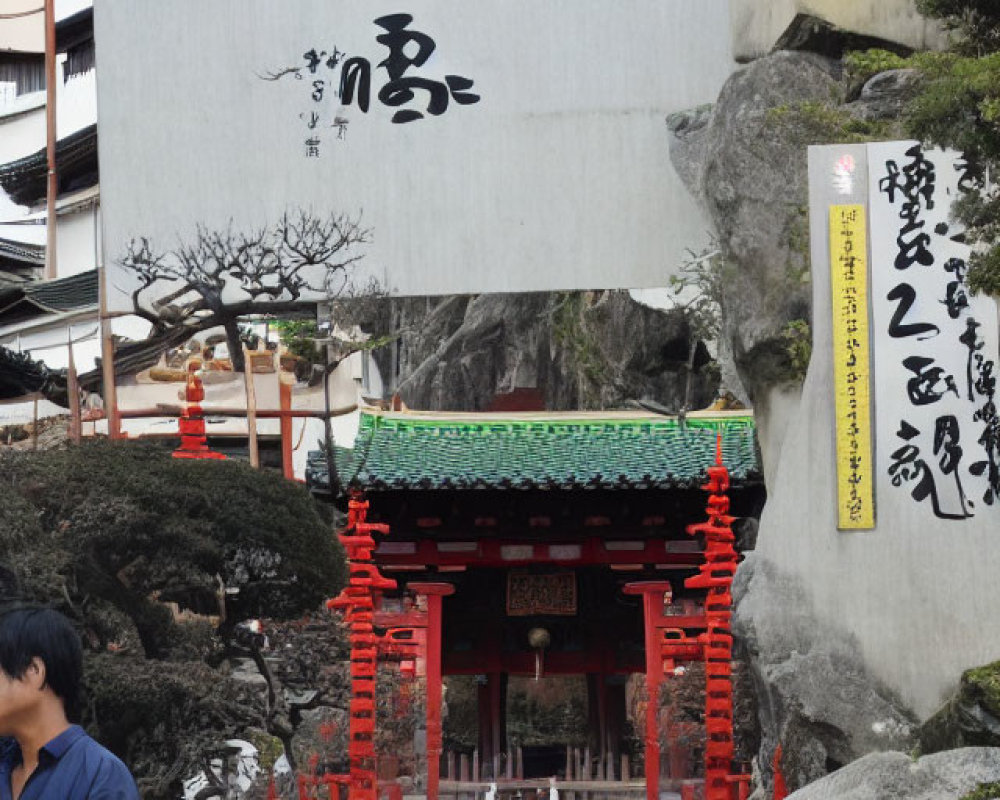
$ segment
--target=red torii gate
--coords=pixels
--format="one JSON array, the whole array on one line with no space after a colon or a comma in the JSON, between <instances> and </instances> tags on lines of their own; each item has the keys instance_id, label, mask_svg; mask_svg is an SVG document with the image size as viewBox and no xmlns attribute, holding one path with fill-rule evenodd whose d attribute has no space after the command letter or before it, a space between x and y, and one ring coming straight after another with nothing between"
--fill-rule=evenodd
<instances>
[{"instance_id":1,"label":"red torii gate","mask_svg":"<svg viewBox=\"0 0 1000 800\"><path fill-rule=\"evenodd\" d=\"M389 534L389 525L365 522L369 504L358 495L350 498L347 524L339 536L349 560L349 583L337 597L326 602L329 608L341 610L350 626L352 697L350 703L348 752L350 767L349 775L299 776L300 797L305 798L310 789L327 786L331 799L339 795L339 786L347 786L349 800L378 800L374 747L377 662L379 656L403 662L405 672L415 672L415 661L422 656L426 662L427 798L435 800L438 795L440 760L442 744L441 709L442 691L441 658L442 598L455 592L453 585L440 583L411 583L408 588L426 599L427 613L381 614L381 622L390 623L384 636L375 633L376 596L384 590L397 588L397 581L382 576L371 558L375 545L372 533Z\"/></svg>"},{"instance_id":2,"label":"red torii gate","mask_svg":"<svg viewBox=\"0 0 1000 800\"><path fill-rule=\"evenodd\" d=\"M709 482L702 487L710 493L707 508L709 521L687 527L689 535L705 534L706 541L705 560L698 575L686 580L686 587L708 589L704 615L672 616L663 615L663 595L671 590L668 581L651 581L628 584L624 591L643 597L646 646L647 702L646 735L646 780L648 800L659 800L659 755L658 696L666 666L672 671L676 661L704 659L706 667L706 697L705 800L733 800L734 790L739 800L747 798L750 775L732 775L733 739L731 660L731 586L737 563L728 499L729 476L722 462L721 436L717 442L716 464L708 468ZM445 583L414 583L408 587L427 599L426 623L422 626L413 616L404 615L407 627L390 630L384 637L374 634L375 594L397 587L395 581L381 576L371 557L375 546L371 533L389 534L389 526L365 522L369 505L357 495L349 501L348 524L340 535L350 563L350 581L338 597L327 602L329 607L343 610L350 625L352 691L349 738L350 775L300 776L300 797L312 787L327 785L332 799L341 785L347 786L350 800L378 800L374 745L376 668L380 646L385 655L414 660L422 648L426 659L428 800L438 800L441 741L441 624L443 597L452 594L455 588ZM401 631L415 633L423 626L426 640L412 634L412 643L396 635ZM705 628L698 637L686 637L683 628Z\"/></svg>"},{"instance_id":3,"label":"red torii gate","mask_svg":"<svg viewBox=\"0 0 1000 800\"><path fill-rule=\"evenodd\" d=\"M705 725L706 729L705 765L705 800L733 800L735 787L737 800L744 800L749 794L749 775L732 774L733 745L731 587L737 564L728 498L729 474L722 461L721 434L717 440L715 464L707 469L709 481L702 488L710 493L707 506L708 522L687 526L689 535L704 534L706 542L705 559L698 574L684 581L687 588L708 589L704 615L668 616L663 613L664 597L672 590L668 581L646 581L626 584L625 593L642 596L645 632L647 694L645 749L647 800L659 800L660 759L659 736L659 693L665 671L673 672L676 661L704 660L706 673ZM705 632L695 637L686 636L684 628L704 628Z\"/></svg>"}]
</instances>

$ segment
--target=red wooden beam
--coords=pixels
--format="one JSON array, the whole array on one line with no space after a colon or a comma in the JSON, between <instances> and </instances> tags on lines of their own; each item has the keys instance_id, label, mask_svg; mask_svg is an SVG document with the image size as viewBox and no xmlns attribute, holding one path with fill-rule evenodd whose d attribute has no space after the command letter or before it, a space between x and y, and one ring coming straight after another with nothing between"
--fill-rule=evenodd
<instances>
[{"instance_id":1,"label":"red wooden beam","mask_svg":"<svg viewBox=\"0 0 1000 800\"><path fill-rule=\"evenodd\" d=\"M473 534L468 538L475 548L468 550L439 550L437 538L422 538L416 541L401 541L395 538L383 549L377 549L373 557L378 565L409 566L427 566L507 567L515 565L539 563L555 563L566 566L611 565L617 564L628 565L642 564L678 567L695 567L704 562L704 554L700 551L673 552L669 548L675 543L658 539L651 539L644 542L641 550L615 550L607 548L603 539L595 536L573 541L550 541L478 538ZM579 547L579 557L552 557L550 546L560 548L559 553L566 553L566 545ZM517 557L504 557L505 553L515 553ZM410 552L401 552L403 544Z\"/></svg>"}]
</instances>

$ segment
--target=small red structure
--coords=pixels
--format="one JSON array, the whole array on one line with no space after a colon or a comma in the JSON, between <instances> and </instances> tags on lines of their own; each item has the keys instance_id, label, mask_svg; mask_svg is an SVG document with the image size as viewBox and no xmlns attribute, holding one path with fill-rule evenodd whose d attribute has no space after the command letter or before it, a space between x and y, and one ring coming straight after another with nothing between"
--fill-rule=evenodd
<instances>
[{"instance_id":1,"label":"small red structure","mask_svg":"<svg viewBox=\"0 0 1000 800\"><path fill-rule=\"evenodd\" d=\"M187 409L179 419L179 429L181 437L181 444L172 454L174 458L197 459L225 459L225 455L208 449L204 416L201 405L206 394L195 364L190 364L189 369L186 390Z\"/></svg>"},{"instance_id":2,"label":"small red structure","mask_svg":"<svg viewBox=\"0 0 1000 800\"><path fill-rule=\"evenodd\" d=\"M773 775L773 800L785 800L789 793L781 770L782 748L780 744L775 749L772 763Z\"/></svg>"},{"instance_id":3,"label":"small red structure","mask_svg":"<svg viewBox=\"0 0 1000 800\"><path fill-rule=\"evenodd\" d=\"M717 439L716 464L708 469L709 482L702 488L710 493L707 508L709 521L686 527L690 535L705 534L705 562L701 565L699 574L685 580L685 587L708 590L705 605L706 631L703 635L706 679L705 800L732 800L733 783L730 778L734 751L733 737L732 644L731 626L732 604L731 588L738 557L733 545L735 540L731 527L734 517L729 516L729 474L722 461L721 436Z\"/></svg>"},{"instance_id":4,"label":"small red structure","mask_svg":"<svg viewBox=\"0 0 1000 800\"><path fill-rule=\"evenodd\" d=\"M377 800L374 736L375 730L375 701L378 637L373 631L374 593L396 587L396 581L382 576L371 561L375 543L371 533L388 533L388 525L366 523L369 503L356 496L350 499L347 525L339 537L348 557L350 568L349 582L338 597L328 602L328 607L342 610L350 628L352 697L350 704L348 756L350 764L349 793L350 800ZM330 787L343 783L343 776L325 775L320 780Z\"/></svg>"}]
</instances>

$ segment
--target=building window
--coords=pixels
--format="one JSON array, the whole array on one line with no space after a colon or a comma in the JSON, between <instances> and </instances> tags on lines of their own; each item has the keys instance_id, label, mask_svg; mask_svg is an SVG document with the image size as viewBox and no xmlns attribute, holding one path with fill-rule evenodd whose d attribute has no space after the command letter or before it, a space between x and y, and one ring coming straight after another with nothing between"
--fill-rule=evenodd
<instances>
[{"instance_id":1,"label":"building window","mask_svg":"<svg viewBox=\"0 0 1000 800\"><path fill-rule=\"evenodd\" d=\"M14 95L18 96L44 90L45 86L44 63L44 54L9 53L0 55L0 86L7 84L15 84Z\"/></svg>"}]
</instances>

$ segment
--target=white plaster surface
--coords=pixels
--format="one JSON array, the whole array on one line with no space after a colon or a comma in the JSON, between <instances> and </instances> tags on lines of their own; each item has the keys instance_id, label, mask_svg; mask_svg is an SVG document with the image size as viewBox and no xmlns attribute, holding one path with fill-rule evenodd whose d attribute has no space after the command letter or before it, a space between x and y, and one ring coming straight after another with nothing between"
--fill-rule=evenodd
<instances>
[{"instance_id":1,"label":"white plaster surface","mask_svg":"<svg viewBox=\"0 0 1000 800\"><path fill-rule=\"evenodd\" d=\"M1000 658L1000 629L994 624L1000 603L1000 507L984 508L972 519L960 522L938 520L929 513L928 503L914 503L907 488L894 487L881 475L876 486L876 529L857 532L839 531L836 526L835 443L829 278L817 267L827 258L814 236L812 247L814 271L813 353L798 409L776 408L759 422L765 431L774 424L774 413L790 415L779 461L768 486L768 500L761 519L757 550L781 569L801 578L820 617L853 633L872 672L898 692L921 718L929 716L956 685L962 670ZM826 173L811 168L810 187L822 182ZM860 164L865 157L855 149Z\"/></svg>"},{"instance_id":2,"label":"white plaster surface","mask_svg":"<svg viewBox=\"0 0 1000 800\"><path fill-rule=\"evenodd\" d=\"M438 78L451 72L471 78L482 100L474 105L451 104L444 115L396 125L376 96L387 76L377 65L386 54L373 19L402 10L393 4L314 0L277 4L265 0L103 2L94 7L98 51L102 203L109 265L132 236L148 235L162 247L193 233L197 222L213 227L263 225L291 206L363 214L375 235L363 265L399 294L663 286L687 249L701 249L709 227L670 166L665 118L670 112L713 101L732 68L726 0L549 0L543 4L526 0L415 0L404 9L415 18L410 28L432 35L438 47L427 63L411 74ZM334 46L372 62L372 105L367 115L328 96L318 104L309 99L312 74L267 82L258 76L287 66L306 66L301 54L313 47L330 51ZM301 116L315 110L323 116L318 158L306 158L304 142L311 134ZM343 141L328 125L334 115L349 120ZM125 294L111 296L112 309L124 310ZM315 79L334 75L320 65ZM412 105L427 103L419 91Z\"/></svg>"}]
</instances>

